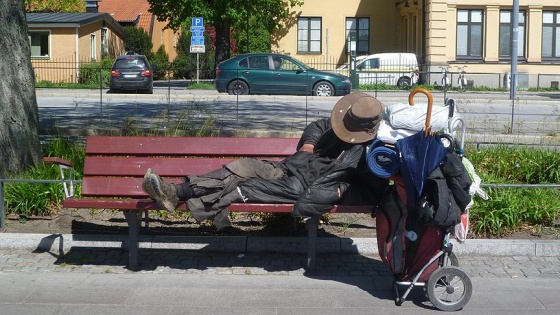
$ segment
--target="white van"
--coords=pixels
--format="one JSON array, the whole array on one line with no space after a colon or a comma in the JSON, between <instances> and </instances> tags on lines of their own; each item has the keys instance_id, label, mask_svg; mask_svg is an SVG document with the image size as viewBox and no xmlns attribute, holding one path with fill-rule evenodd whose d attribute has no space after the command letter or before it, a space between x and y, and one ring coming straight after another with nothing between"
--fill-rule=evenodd
<instances>
[{"instance_id":1,"label":"white van","mask_svg":"<svg viewBox=\"0 0 560 315\"><path fill-rule=\"evenodd\" d=\"M381 84L396 85L400 87L409 86L417 83L419 76L417 59L415 54L411 53L379 53L366 56L357 57L356 66L360 84ZM348 66L345 65L337 69L337 72L348 72Z\"/></svg>"}]
</instances>

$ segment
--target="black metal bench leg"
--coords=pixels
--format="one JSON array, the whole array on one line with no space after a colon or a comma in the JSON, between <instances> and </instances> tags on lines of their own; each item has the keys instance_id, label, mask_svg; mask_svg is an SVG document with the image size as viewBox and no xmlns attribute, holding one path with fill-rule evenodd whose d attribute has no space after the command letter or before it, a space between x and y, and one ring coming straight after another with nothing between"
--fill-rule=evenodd
<instances>
[{"instance_id":1,"label":"black metal bench leg","mask_svg":"<svg viewBox=\"0 0 560 315\"><path fill-rule=\"evenodd\" d=\"M307 220L306 223L308 234L308 252L307 265L306 272L314 272L316 269L317 242L317 235L319 219L317 215L316 217L312 217Z\"/></svg>"},{"instance_id":2,"label":"black metal bench leg","mask_svg":"<svg viewBox=\"0 0 560 315\"><path fill-rule=\"evenodd\" d=\"M128 246L128 253L129 257L128 262L128 268L133 270L138 269L139 265L139 235L140 223L142 219L142 211L123 211L128 224L129 233Z\"/></svg>"}]
</instances>

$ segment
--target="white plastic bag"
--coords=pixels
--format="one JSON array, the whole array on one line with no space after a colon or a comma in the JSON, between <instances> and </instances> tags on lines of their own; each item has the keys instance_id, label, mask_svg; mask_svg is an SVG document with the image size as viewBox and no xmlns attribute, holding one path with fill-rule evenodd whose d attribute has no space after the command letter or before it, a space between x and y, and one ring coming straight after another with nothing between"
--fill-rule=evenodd
<instances>
[{"instance_id":1,"label":"white plastic bag","mask_svg":"<svg viewBox=\"0 0 560 315\"><path fill-rule=\"evenodd\" d=\"M383 142L389 144L394 144L399 140L407 137L412 135L417 132L405 129L394 129L389 123L386 119L382 119L379 126L377 133L377 138Z\"/></svg>"},{"instance_id":2,"label":"white plastic bag","mask_svg":"<svg viewBox=\"0 0 560 315\"><path fill-rule=\"evenodd\" d=\"M477 175L471 162L467 158L463 157L462 161L472 181L469 191L469 193L473 198L476 194L484 200L488 200L489 196L481 189L481 178ZM473 199L471 201L461 215L461 221L455 225L453 232L454 238L461 243L466 240L469 228L469 209L474 203Z\"/></svg>"},{"instance_id":3,"label":"white plastic bag","mask_svg":"<svg viewBox=\"0 0 560 315\"><path fill-rule=\"evenodd\" d=\"M427 108L427 103L420 103L413 105L402 103L387 105L384 111L384 116L393 129L405 129L415 131L420 131L424 129L426 120ZM432 131L447 130L449 118L449 106L432 106L432 111L430 123Z\"/></svg>"}]
</instances>

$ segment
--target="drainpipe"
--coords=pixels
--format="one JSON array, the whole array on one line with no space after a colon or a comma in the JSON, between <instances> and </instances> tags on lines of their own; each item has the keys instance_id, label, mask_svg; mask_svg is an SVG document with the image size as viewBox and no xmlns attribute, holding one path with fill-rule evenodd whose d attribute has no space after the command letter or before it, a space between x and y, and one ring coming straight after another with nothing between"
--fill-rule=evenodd
<instances>
[{"instance_id":1,"label":"drainpipe","mask_svg":"<svg viewBox=\"0 0 560 315\"><path fill-rule=\"evenodd\" d=\"M421 65L425 68L421 70L426 70L426 66L427 46L427 42L426 44L427 36L427 19L426 0L422 0L422 60ZM428 74L424 75L428 77ZM429 78L428 81L429 83Z\"/></svg>"}]
</instances>

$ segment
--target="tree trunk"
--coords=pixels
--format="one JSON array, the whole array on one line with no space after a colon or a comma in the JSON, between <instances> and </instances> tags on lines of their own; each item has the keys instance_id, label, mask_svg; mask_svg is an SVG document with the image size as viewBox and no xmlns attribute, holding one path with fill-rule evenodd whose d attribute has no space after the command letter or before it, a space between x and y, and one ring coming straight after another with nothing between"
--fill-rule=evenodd
<instances>
[{"instance_id":1,"label":"tree trunk","mask_svg":"<svg viewBox=\"0 0 560 315\"><path fill-rule=\"evenodd\" d=\"M35 165L41 162L41 151L38 134L38 109L36 100L33 69L31 63L26 19L24 9L24 0L0 0L0 177L23 171L29 165Z\"/></svg>"},{"instance_id":2,"label":"tree trunk","mask_svg":"<svg viewBox=\"0 0 560 315\"><path fill-rule=\"evenodd\" d=\"M216 35L216 41L215 62L216 64L222 61L226 60L230 58L230 28L231 24L227 21L220 21L215 23Z\"/></svg>"}]
</instances>

